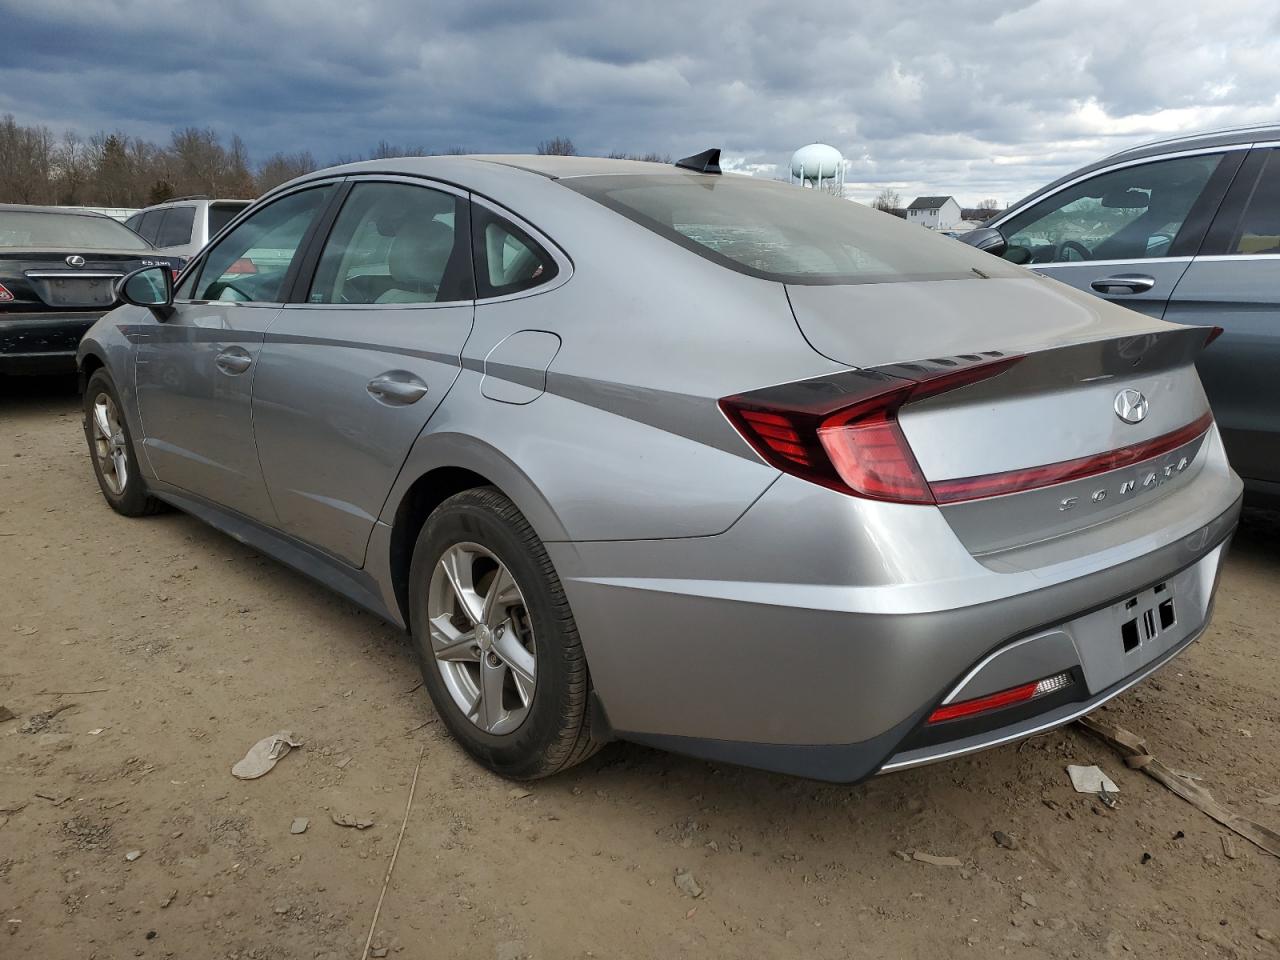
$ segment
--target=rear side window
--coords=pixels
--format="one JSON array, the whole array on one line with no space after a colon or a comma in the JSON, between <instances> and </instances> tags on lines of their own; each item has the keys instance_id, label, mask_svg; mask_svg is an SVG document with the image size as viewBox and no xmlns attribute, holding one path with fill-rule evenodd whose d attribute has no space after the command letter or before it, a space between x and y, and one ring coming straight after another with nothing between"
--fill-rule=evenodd
<instances>
[{"instance_id":1,"label":"rear side window","mask_svg":"<svg viewBox=\"0 0 1280 960\"><path fill-rule=\"evenodd\" d=\"M508 220L490 211L476 205L473 209L473 240L478 296L484 298L500 296L524 291L548 282L558 274L557 265L548 252L523 230Z\"/></svg>"},{"instance_id":2,"label":"rear side window","mask_svg":"<svg viewBox=\"0 0 1280 960\"><path fill-rule=\"evenodd\" d=\"M219 232L246 207L247 203L240 204L219 203L211 205L208 209L208 238L211 239Z\"/></svg>"},{"instance_id":3,"label":"rear side window","mask_svg":"<svg viewBox=\"0 0 1280 960\"><path fill-rule=\"evenodd\" d=\"M190 205L170 208L160 225L156 237L155 244L160 247L176 246L191 243L191 236L194 220L195 208Z\"/></svg>"},{"instance_id":4,"label":"rear side window","mask_svg":"<svg viewBox=\"0 0 1280 960\"><path fill-rule=\"evenodd\" d=\"M1266 161L1247 203L1242 219L1229 249L1229 253L1241 255L1280 255L1280 150L1270 150Z\"/></svg>"},{"instance_id":5,"label":"rear side window","mask_svg":"<svg viewBox=\"0 0 1280 960\"><path fill-rule=\"evenodd\" d=\"M672 174L567 178L559 182L689 250L730 269L765 279L802 284L835 284L1023 275L988 255L928 230L819 191L737 175Z\"/></svg>"},{"instance_id":6,"label":"rear side window","mask_svg":"<svg viewBox=\"0 0 1280 960\"><path fill-rule=\"evenodd\" d=\"M421 304L469 300L473 297L466 225L466 201L451 194L409 183L367 182L354 185L324 245L307 302L326 304Z\"/></svg>"},{"instance_id":7,"label":"rear side window","mask_svg":"<svg viewBox=\"0 0 1280 960\"><path fill-rule=\"evenodd\" d=\"M148 211L142 214L139 222L133 229L145 239L154 244L155 240L166 210L162 209Z\"/></svg>"}]
</instances>

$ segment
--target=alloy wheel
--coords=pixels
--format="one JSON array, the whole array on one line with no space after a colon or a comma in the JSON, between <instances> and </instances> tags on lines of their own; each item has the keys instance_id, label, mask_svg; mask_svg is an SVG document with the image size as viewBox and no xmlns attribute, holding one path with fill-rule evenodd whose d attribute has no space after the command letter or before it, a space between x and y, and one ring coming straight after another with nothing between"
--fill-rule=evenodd
<instances>
[{"instance_id":1,"label":"alloy wheel","mask_svg":"<svg viewBox=\"0 0 1280 960\"><path fill-rule=\"evenodd\" d=\"M125 436L119 411L113 399L105 392L97 395L92 406L92 419L93 455L98 463L103 480L109 491L117 497L122 494L128 481L128 462Z\"/></svg>"},{"instance_id":2,"label":"alloy wheel","mask_svg":"<svg viewBox=\"0 0 1280 960\"><path fill-rule=\"evenodd\" d=\"M427 610L431 649L445 685L459 710L480 729L495 736L511 733L525 721L533 700L536 684L537 662L533 631L523 595L509 568L488 549L476 543L465 542L448 547L435 566L428 589Z\"/></svg>"}]
</instances>

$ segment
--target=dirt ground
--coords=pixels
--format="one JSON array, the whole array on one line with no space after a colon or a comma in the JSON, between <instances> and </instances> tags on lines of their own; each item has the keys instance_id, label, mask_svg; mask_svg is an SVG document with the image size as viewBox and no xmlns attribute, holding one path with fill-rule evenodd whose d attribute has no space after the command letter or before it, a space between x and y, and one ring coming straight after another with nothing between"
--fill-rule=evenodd
<instances>
[{"instance_id":1,"label":"dirt ground","mask_svg":"<svg viewBox=\"0 0 1280 960\"><path fill-rule=\"evenodd\" d=\"M424 758L407 829L373 939L373 956L424 958L814 957L1280 957L1280 861L1227 832L1074 727L962 760L841 787L710 764L619 743L567 774L520 789L477 768L453 745L435 719L404 636L287 569L179 513L132 521L112 514L99 495L86 457L74 384L38 381L0 386L0 702L17 716L0 724L0 958L361 958L420 753ZM1279 519L1251 512L1236 539L1211 631L1168 669L1124 696L1104 715L1145 736L1164 762L1197 775L1235 811L1280 829L1280 807L1262 801L1280 793ZM305 741L262 780L239 782L228 771L254 741L282 729ZM1116 810L1071 791L1064 765L1098 762L1121 787ZM960 858L963 866L939 866L900 857L895 850ZM702 895L695 900L672 882L676 870L691 870ZM333 823L342 814L374 821L364 831ZM1016 850L996 845L994 830L1016 837ZM305 833L289 832L296 817L310 818Z\"/></svg>"}]
</instances>

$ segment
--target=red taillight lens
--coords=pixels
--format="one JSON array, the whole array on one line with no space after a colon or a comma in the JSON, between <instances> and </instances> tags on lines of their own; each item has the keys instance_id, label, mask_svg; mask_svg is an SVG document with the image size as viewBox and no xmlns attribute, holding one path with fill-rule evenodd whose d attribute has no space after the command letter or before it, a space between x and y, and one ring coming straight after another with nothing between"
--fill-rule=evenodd
<instances>
[{"instance_id":1,"label":"red taillight lens","mask_svg":"<svg viewBox=\"0 0 1280 960\"><path fill-rule=\"evenodd\" d=\"M1029 701L1050 693L1055 693L1072 685L1073 681L1070 673L1061 673L1041 680L1007 689L987 696L944 705L934 710L930 715L927 722L932 724L981 714Z\"/></svg>"},{"instance_id":2,"label":"red taillight lens","mask_svg":"<svg viewBox=\"0 0 1280 960\"><path fill-rule=\"evenodd\" d=\"M875 500L916 504L933 504L935 499L897 420L898 410L906 403L953 390L1000 374L1021 358L1016 356L987 359L960 367L936 369L898 367L904 376L856 370L721 399L719 408L765 461L784 471L837 490Z\"/></svg>"},{"instance_id":3,"label":"red taillight lens","mask_svg":"<svg viewBox=\"0 0 1280 960\"><path fill-rule=\"evenodd\" d=\"M2 284L0 284L0 303L12 302L15 298L13 294Z\"/></svg>"},{"instance_id":4,"label":"red taillight lens","mask_svg":"<svg viewBox=\"0 0 1280 960\"><path fill-rule=\"evenodd\" d=\"M1220 326L1214 326L1210 328L1203 345L1206 348L1222 335L1226 331Z\"/></svg>"},{"instance_id":5,"label":"red taillight lens","mask_svg":"<svg viewBox=\"0 0 1280 960\"><path fill-rule=\"evenodd\" d=\"M934 503L928 485L896 419L897 409L905 399L896 392L829 418L817 428L818 437L837 474L850 490L870 498L905 503Z\"/></svg>"},{"instance_id":6,"label":"red taillight lens","mask_svg":"<svg viewBox=\"0 0 1280 960\"><path fill-rule=\"evenodd\" d=\"M225 275L251 275L257 273L256 265L250 258L240 258L233 262L225 271Z\"/></svg>"},{"instance_id":7,"label":"red taillight lens","mask_svg":"<svg viewBox=\"0 0 1280 960\"><path fill-rule=\"evenodd\" d=\"M1099 454L1036 467L983 476L936 481L930 486L938 504L979 499L1009 494L1098 475L1170 453L1204 435L1213 424L1212 414L1207 412L1190 424L1171 432L1142 442Z\"/></svg>"}]
</instances>

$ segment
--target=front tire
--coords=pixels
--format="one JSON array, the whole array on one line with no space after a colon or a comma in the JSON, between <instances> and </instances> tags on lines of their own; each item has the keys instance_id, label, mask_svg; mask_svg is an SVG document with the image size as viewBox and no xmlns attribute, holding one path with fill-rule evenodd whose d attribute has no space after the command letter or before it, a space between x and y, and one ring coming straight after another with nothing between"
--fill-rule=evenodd
<instances>
[{"instance_id":1,"label":"front tire","mask_svg":"<svg viewBox=\"0 0 1280 960\"><path fill-rule=\"evenodd\" d=\"M478 762L504 777L525 780L549 776L586 759L602 745L591 737L589 700L590 684L585 655L562 587L542 543L515 505L497 489L484 487L465 491L446 500L430 515L418 537L411 566L410 604L412 633L426 689L449 731Z\"/></svg>"},{"instance_id":2,"label":"front tire","mask_svg":"<svg viewBox=\"0 0 1280 960\"><path fill-rule=\"evenodd\" d=\"M109 375L104 369L99 369L88 379L83 399L84 429L96 478L104 497L113 510L125 516L135 517L153 514L165 509L163 502L151 496L141 475L119 396Z\"/></svg>"}]
</instances>

